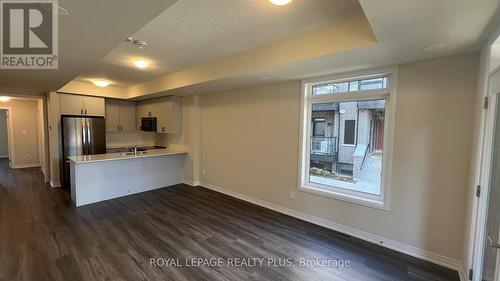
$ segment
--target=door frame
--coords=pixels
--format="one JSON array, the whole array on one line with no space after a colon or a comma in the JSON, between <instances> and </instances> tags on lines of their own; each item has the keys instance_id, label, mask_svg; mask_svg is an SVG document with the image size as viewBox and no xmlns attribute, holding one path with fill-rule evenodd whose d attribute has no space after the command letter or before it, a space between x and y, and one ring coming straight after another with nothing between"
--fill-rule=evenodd
<instances>
[{"instance_id":1,"label":"door frame","mask_svg":"<svg viewBox=\"0 0 500 281\"><path fill-rule=\"evenodd\" d=\"M500 35L500 27L492 34L488 40L481 53L479 71L478 89L481 100L484 100L486 106L482 106L481 113L477 115L480 119L476 124L479 124L474 166L473 183L469 197L473 196L470 214L470 223L468 227L469 238L466 250L466 266L464 274L470 275L466 279L477 281L482 281L483 259L486 240L485 238L486 230L490 187L491 165L493 156L495 119L500 91L500 86L496 92L490 92L490 78L500 72L500 67L490 71L490 61L492 45ZM476 192L479 187L479 197Z\"/></svg>"},{"instance_id":2,"label":"door frame","mask_svg":"<svg viewBox=\"0 0 500 281\"><path fill-rule=\"evenodd\" d=\"M13 137L13 132L12 115L12 111L11 107L4 106L0 106L0 110L6 110L7 112L7 130L8 150L9 164L9 168L13 168L15 164L14 153L13 155L14 147L14 143L12 139Z\"/></svg>"},{"instance_id":3,"label":"door frame","mask_svg":"<svg viewBox=\"0 0 500 281\"><path fill-rule=\"evenodd\" d=\"M500 90L492 93L488 92L488 108L486 114L484 137L480 176L480 193L482 196L477 197L478 201L477 206L477 212L475 248L474 255L477 259L474 261L476 274L474 280L479 280L482 275L484 250L487 242L485 238L486 237L487 223L487 219L489 200L491 177L491 167L493 159L495 135L496 119L498 96L500 94Z\"/></svg>"}]
</instances>

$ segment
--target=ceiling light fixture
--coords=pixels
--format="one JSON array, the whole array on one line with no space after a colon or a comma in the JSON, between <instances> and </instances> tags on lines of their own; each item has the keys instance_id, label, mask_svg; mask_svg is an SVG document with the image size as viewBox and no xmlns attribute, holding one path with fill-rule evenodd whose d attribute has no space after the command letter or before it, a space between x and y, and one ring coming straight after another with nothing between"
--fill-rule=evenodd
<instances>
[{"instance_id":1,"label":"ceiling light fixture","mask_svg":"<svg viewBox=\"0 0 500 281\"><path fill-rule=\"evenodd\" d=\"M7 96L0 96L0 102L6 102L10 100L11 98Z\"/></svg>"},{"instance_id":2,"label":"ceiling light fixture","mask_svg":"<svg viewBox=\"0 0 500 281\"><path fill-rule=\"evenodd\" d=\"M269 0L272 4L280 6L286 5L293 1L294 0Z\"/></svg>"},{"instance_id":3,"label":"ceiling light fixture","mask_svg":"<svg viewBox=\"0 0 500 281\"><path fill-rule=\"evenodd\" d=\"M92 80L92 82L95 86L102 87L106 87L110 85L110 82L105 80Z\"/></svg>"},{"instance_id":4,"label":"ceiling light fixture","mask_svg":"<svg viewBox=\"0 0 500 281\"><path fill-rule=\"evenodd\" d=\"M442 43L438 43L436 44L432 44L427 46L423 48L423 50L428 52L437 50L442 49L446 47L446 44Z\"/></svg>"},{"instance_id":5,"label":"ceiling light fixture","mask_svg":"<svg viewBox=\"0 0 500 281\"><path fill-rule=\"evenodd\" d=\"M143 69L149 66L149 62L145 60L141 59L135 59L134 61L133 59L133 64L137 67Z\"/></svg>"}]
</instances>

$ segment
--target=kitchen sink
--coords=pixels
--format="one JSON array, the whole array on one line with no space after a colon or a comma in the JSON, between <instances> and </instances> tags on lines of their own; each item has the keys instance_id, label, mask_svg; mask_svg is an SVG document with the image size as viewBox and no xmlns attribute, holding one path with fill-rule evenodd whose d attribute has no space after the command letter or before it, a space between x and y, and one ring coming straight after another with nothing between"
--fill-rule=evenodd
<instances>
[{"instance_id":1,"label":"kitchen sink","mask_svg":"<svg viewBox=\"0 0 500 281\"><path fill-rule=\"evenodd\" d=\"M126 152L128 153L123 153L120 155L127 156L131 156L136 154L133 152ZM139 151L138 150L137 155L140 155L147 154L147 151Z\"/></svg>"}]
</instances>

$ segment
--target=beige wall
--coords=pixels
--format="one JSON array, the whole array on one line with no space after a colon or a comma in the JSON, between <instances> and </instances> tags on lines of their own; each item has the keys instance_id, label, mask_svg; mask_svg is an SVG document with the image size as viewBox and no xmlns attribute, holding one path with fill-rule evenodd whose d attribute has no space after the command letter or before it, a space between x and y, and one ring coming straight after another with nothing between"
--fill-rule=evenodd
<instances>
[{"instance_id":1,"label":"beige wall","mask_svg":"<svg viewBox=\"0 0 500 281\"><path fill-rule=\"evenodd\" d=\"M14 168L20 168L28 166L35 166L40 165L39 155L38 118L38 100L22 99L11 99L10 101L0 104L0 107L8 107L11 109L12 131L12 142L11 146L13 149L12 157L11 161Z\"/></svg>"},{"instance_id":2,"label":"beige wall","mask_svg":"<svg viewBox=\"0 0 500 281\"><path fill-rule=\"evenodd\" d=\"M297 191L300 81L216 94L200 96L201 124L201 181L210 184L378 235L455 259L461 260L464 238L465 199L469 173L472 140L478 57L470 55L409 64L400 66L399 73L391 199L391 211L385 211L307 193ZM296 190L296 200L289 200L290 190Z\"/></svg>"},{"instance_id":3,"label":"beige wall","mask_svg":"<svg viewBox=\"0 0 500 281\"><path fill-rule=\"evenodd\" d=\"M0 157L3 158L8 158L8 137L7 116L7 110L0 110Z\"/></svg>"}]
</instances>

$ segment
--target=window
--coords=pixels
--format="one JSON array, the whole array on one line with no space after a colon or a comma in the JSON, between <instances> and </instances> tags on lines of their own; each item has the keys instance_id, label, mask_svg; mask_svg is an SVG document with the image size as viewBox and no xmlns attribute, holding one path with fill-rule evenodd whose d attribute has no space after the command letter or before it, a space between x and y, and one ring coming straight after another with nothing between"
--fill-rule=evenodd
<instances>
[{"instance_id":1,"label":"window","mask_svg":"<svg viewBox=\"0 0 500 281\"><path fill-rule=\"evenodd\" d=\"M302 82L303 87L301 119L302 123L301 149L300 190L314 193L365 205L386 209L388 205L387 199L390 185L390 161L392 153L393 115L395 102L395 95L390 86L393 80L393 69L386 69L386 73L374 75L363 75L363 78L349 77L314 79Z\"/></svg>"},{"instance_id":2,"label":"window","mask_svg":"<svg viewBox=\"0 0 500 281\"><path fill-rule=\"evenodd\" d=\"M350 81L320 84L312 86L312 95L320 95L336 93L343 93L361 91L367 90L384 89L387 87L387 77L381 77L377 78L365 79Z\"/></svg>"},{"instance_id":3,"label":"window","mask_svg":"<svg viewBox=\"0 0 500 281\"><path fill-rule=\"evenodd\" d=\"M353 145L355 144L355 128L356 120L345 120L344 123L344 144Z\"/></svg>"},{"instance_id":4,"label":"window","mask_svg":"<svg viewBox=\"0 0 500 281\"><path fill-rule=\"evenodd\" d=\"M313 123L313 135L316 136L324 136L325 134L325 118L314 118Z\"/></svg>"}]
</instances>

